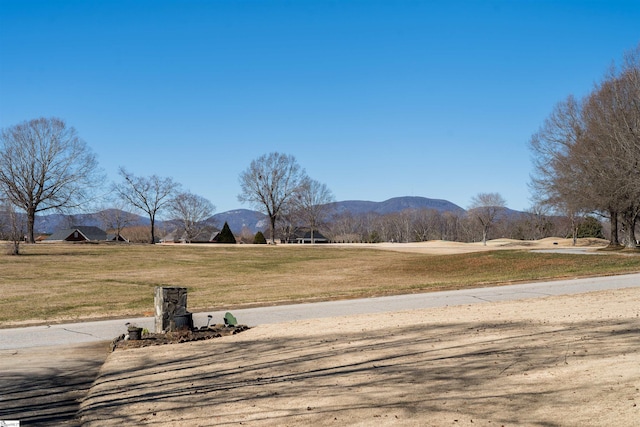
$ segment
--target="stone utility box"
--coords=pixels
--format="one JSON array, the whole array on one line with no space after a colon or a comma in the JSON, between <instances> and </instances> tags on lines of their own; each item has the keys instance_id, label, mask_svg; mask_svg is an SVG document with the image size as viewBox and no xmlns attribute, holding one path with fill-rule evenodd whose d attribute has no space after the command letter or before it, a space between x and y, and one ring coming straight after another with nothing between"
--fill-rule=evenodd
<instances>
[{"instance_id":1,"label":"stone utility box","mask_svg":"<svg viewBox=\"0 0 640 427\"><path fill-rule=\"evenodd\" d=\"M174 331L187 328L192 330L193 326L192 313L187 312L187 289L180 287L156 287L154 300L155 310L155 333L162 333Z\"/></svg>"}]
</instances>

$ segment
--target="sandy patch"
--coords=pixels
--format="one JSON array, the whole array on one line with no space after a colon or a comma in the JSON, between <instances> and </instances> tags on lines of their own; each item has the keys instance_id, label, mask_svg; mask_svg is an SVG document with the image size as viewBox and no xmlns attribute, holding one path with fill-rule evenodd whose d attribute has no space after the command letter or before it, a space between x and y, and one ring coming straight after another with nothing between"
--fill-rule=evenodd
<instances>
[{"instance_id":1,"label":"sandy patch","mask_svg":"<svg viewBox=\"0 0 640 427\"><path fill-rule=\"evenodd\" d=\"M553 237L543 239L534 241L528 241L509 239L496 239L487 241L486 246L481 242L466 243L437 240L424 242L400 243L368 243L330 244L334 246L352 247L358 247L405 252L439 255L444 255L499 250L515 250L519 249L526 250L549 249L566 249L575 247L584 248L595 251L608 245L608 241L600 239L578 239L577 243L574 247L572 239L568 239Z\"/></svg>"},{"instance_id":2,"label":"sandy patch","mask_svg":"<svg viewBox=\"0 0 640 427\"><path fill-rule=\"evenodd\" d=\"M241 334L210 341L119 351L110 355L82 407L83 422L90 426L143 425L182 426L229 425L276 426L406 425L415 426L483 425L554 426L570 425L593 426L636 426L640 414L640 288L547 298L305 321L259 326Z\"/></svg>"}]
</instances>

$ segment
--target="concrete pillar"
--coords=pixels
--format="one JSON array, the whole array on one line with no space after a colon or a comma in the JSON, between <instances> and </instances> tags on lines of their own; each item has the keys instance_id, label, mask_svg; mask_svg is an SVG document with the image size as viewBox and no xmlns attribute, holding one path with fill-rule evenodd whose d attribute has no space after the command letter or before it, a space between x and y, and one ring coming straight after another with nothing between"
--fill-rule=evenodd
<instances>
[{"instance_id":1,"label":"concrete pillar","mask_svg":"<svg viewBox=\"0 0 640 427\"><path fill-rule=\"evenodd\" d=\"M155 295L154 299L155 311L155 333L162 333L176 330L176 317L180 317L181 323L183 325L185 317L191 315L187 311L187 289L180 287L159 287L155 287Z\"/></svg>"}]
</instances>

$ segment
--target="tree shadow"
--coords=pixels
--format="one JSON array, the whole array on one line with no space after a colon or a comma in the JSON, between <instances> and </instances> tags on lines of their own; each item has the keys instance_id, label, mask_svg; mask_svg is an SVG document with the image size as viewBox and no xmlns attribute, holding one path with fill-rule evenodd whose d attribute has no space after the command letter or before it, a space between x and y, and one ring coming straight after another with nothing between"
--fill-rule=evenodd
<instances>
[{"instance_id":1,"label":"tree shadow","mask_svg":"<svg viewBox=\"0 0 640 427\"><path fill-rule=\"evenodd\" d=\"M2 372L0 376L0 420L19 420L23 426L72 426L80 425L76 417L81 399L86 395L97 376L102 365L107 356L108 347L103 343L86 346L74 346L64 350L63 356L56 354L60 349L56 347L33 349L26 349L3 355ZM36 359L33 354L40 352ZM9 358L19 358L10 362Z\"/></svg>"},{"instance_id":2,"label":"tree shadow","mask_svg":"<svg viewBox=\"0 0 640 427\"><path fill-rule=\"evenodd\" d=\"M235 339L192 343L176 348L172 354L159 357L153 347L112 355L118 364L108 362L82 406L80 414L87 425L139 425L161 420L170 424L221 425L249 422L256 425L322 425L340 423L401 423L420 426L426 417L451 416L451 422L463 415L466 420L483 420L510 425L558 426L557 418L544 416L544 405L553 405L557 411L575 412L575 396L583 396L583 390L571 382L554 381L549 384L540 381L551 372L566 374L580 362L603 360L637 352L640 344L640 323L636 320L561 323L462 323L456 322L369 330L346 334L286 335L269 340ZM589 399L600 399L615 386L613 379L611 384L594 384Z\"/></svg>"}]
</instances>

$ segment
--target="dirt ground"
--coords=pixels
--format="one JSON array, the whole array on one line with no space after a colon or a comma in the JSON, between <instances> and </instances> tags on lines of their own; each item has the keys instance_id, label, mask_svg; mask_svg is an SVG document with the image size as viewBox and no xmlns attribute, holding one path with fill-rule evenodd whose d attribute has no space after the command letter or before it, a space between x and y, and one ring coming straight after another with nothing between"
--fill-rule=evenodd
<instances>
[{"instance_id":1,"label":"dirt ground","mask_svg":"<svg viewBox=\"0 0 640 427\"><path fill-rule=\"evenodd\" d=\"M108 354L108 342L94 343L66 346L0 350L0 421L19 420L22 426L66 426L70 427L79 425L76 415L79 408L79 400L85 397Z\"/></svg>"},{"instance_id":2,"label":"dirt ground","mask_svg":"<svg viewBox=\"0 0 640 427\"><path fill-rule=\"evenodd\" d=\"M116 351L109 355L86 399L81 403L81 419L87 426L112 426L133 425L180 426L231 425L272 426L406 425L411 426L637 426L640 412L640 288L576 295L370 315L363 315L258 326L240 334L206 341Z\"/></svg>"}]
</instances>

